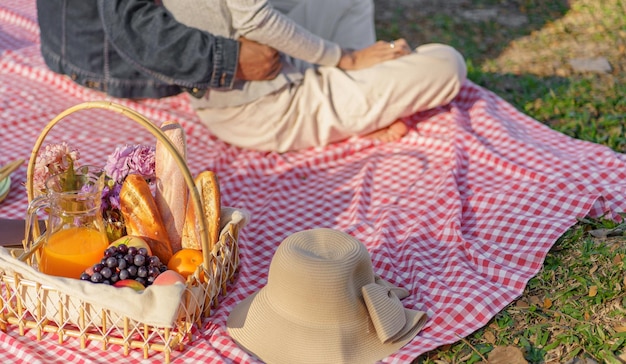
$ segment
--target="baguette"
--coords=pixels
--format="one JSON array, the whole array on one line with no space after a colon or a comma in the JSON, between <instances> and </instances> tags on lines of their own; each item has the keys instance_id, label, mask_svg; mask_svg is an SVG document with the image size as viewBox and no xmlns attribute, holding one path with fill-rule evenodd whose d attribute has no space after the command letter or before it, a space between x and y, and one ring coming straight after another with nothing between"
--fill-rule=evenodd
<instances>
[{"instance_id":1,"label":"baguette","mask_svg":"<svg viewBox=\"0 0 626 364\"><path fill-rule=\"evenodd\" d=\"M135 235L144 238L152 250L152 254L156 256L166 265L173 254L168 235L148 184L142 176L136 174L132 174L127 176L122 185L120 192L120 208L128 235Z\"/></svg>"},{"instance_id":2,"label":"baguette","mask_svg":"<svg viewBox=\"0 0 626 364\"><path fill-rule=\"evenodd\" d=\"M210 171L202 171L195 179L195 184L199 192L202 205L204 209L204 218L207 223L207 232L206 230L209 251L211 251L216 244L219 238L221 203L221 198L218 180L214 172ZM202 241L196 217L196 212L192 204L193 201L190 199L187 206L185 223L183 228L182 245L183 248L189 248L198 250L202 250Z\"/></svg>"},{"instance_id":3,"label":"baguette","mask_svg":"<svg viewBox=\"0 0 626 364\"><path fill-rule=\"evenodd\" d=\"M183 175L176 161L172 155L161 141L157 141L155 151L155 172L157 179L157 186L155 194L155 198L157 206L167 232L172 249L174 253L181 249L182 232L185 219L185 214L187 206L188 188ZM186 146L185 133L180 124L173 122L163 122L161 128L183 158L186 158Z\"/></svg>"}]
</instances>

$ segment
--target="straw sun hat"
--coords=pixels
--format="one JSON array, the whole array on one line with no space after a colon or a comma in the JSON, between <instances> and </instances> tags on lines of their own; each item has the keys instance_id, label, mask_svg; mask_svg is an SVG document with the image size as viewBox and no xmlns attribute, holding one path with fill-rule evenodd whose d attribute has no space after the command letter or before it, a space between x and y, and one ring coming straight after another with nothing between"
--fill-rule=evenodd
<instances>
[{"instance_id":1,"label":"straw sun hat","mask_svg":"<svg viewBox=\"0 0 626 364\"><path fill-rule=\"evenodd\" d=\"M267 285L239 303L229 315L227 325L229 334L244 349L267 363L371 363L389 356L414 338L426 321L426 313L404 308L400 300L408 295L408 291L395 287L375 276L369 254L365 246L350 235L333 229L313 229L295 233L284 240L278 248L270 264Z\"/></svg>"}]
</instances>

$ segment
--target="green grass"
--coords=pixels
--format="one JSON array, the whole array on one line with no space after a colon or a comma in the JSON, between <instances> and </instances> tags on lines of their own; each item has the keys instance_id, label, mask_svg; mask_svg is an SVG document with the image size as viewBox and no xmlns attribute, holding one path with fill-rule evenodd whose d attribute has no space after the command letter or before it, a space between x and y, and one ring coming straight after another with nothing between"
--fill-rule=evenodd
<instances>
[{"instance_id":1,"label":"green grass","mask_svg":"<svg viewBox=\"0 0 626 364\"><path fill-rule=\"evenodd\" d=\"M430 42L447 43L459 49L467 59L468 79L494 92L523 112L541 122L572 137L605 145L619 152L626 152L626 2L622 0L519 0L515 1L477 0L451 10L446 2L421 1L412 7L408 1L392 0L376 0L376 6L384 8L377 16L379 39L405 38L414 45ZM582 220L562 236L549 252L539 273L529 281L523 295L500 312L484 327L467 337L416 358L414 363L434 364L449 363L477 363L485 360L495 348L509 346L520 351L528 363L564 363L574 358L591 358L597 362L626 363L626 231L626 224L601 218ZM576 73L568 66L568 60L579 57L593 57L601 55L611 63L612 71L606 74ZM470 21L464 15L467 11L494 9L501 15L525 16L526 22L514 28L496 19ZM593 233L599 229L615 229L617 236L595 237Z\"/></svg>"},{"instance_id":2,"label":"green grass","mask_svg":"<svg viewBox=\"0 0 626 364\"><path fill-rule=\"evenodd\" d=\"M621 0L576 0L568 2L561 0L526 0L512 1L484 0L472 1L470 6L452 11L443 8L446 2L442 1L439 8L433 1L420 2L414 10L404 1L378 0L377 6L393 7L384 19L379 19L378 38L385 39L405 38L414 45L430 42L439 42L449 44L460 50L467 59L469 79L493 91L527 114L570 136L603 144L621 152L626 152L624 129L626 121L626 57L626 3ZM567 60L586 56L591 57L599 55L606 56L614 71L607 75L588 74L575 74L569 68ZM499 15L495 18L483 21L470 21L464 14L487 9L497 9ZM521 26L513 27L508 25L506 16L512 15L526 19ZM504 53L509 48L518 51L507 57Z\"/></svg>"},{"instance_id":3,"label":"green grass","mask_svg":"<svg viewBox=\"0 0 626 364\"><path fill-rule=\"evenodd\" d=\"M481 361L494 347L512 345L518 347L530 363L563 362L576 356L588 356L600 362L619 363L618 357L626 348L626 312L623 307L626 303L625 277L626 249L623 238L605 241L594 240L589 234L589 230L604 227L612 228L617 225L614 221L599 219L588 219L581 222L561 237L547 257L541 271L529 281L523 297L511 304L494 317L488 325L458 343L436 350L417 359L416 363L432 364L444 362L455 363L475 363Z\"/></svg>"},{"instance_id":4,"label":"green grass","mask_svg":"<svg viewBox=\"0 0 626 364\"><path fill-rule=\"evenodd\" d=\"M475 70L468 61L469 77L475 82L495 92L528 115L549 125L553 128L573 137L605 145L619 152L626 152L626 83L602 82L600 75L576 79L567 79L556 77L541 78L530 75L521 76L486 73Z\"/></svg>"}]
</instances>

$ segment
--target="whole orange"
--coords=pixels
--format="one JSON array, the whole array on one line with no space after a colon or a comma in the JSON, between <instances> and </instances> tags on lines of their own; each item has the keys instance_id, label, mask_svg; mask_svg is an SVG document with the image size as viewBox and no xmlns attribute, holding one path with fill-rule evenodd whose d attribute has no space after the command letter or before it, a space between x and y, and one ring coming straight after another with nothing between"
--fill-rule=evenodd
<instances>
[{"instance_id":1,"label":"whole orange","mask_svg":"<svg viewBox=\"0 0 626 364\"><path fill-rule=\"evenodd\" d=\"M201 250L192 249L188 248L184 248L175 253L169 260L167 265L168 269L173 270L181 274L186 280L188 276L193 274L198 266L203 263L203 256Z\"/></svg>"}]
</instances>

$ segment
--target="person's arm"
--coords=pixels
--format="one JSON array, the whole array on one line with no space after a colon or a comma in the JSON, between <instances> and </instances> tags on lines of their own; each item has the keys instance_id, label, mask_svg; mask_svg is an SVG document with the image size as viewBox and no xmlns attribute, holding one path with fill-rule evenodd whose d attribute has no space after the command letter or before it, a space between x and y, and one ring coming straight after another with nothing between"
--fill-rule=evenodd
<instances>
[{"instance_id":1,"label":"person's arm","mask_svg":"<svg viewBox=\"0 0 626 364\"><path fill-rule=\"evenodd\" d=\"M398 58L411 53L412 51L406 40L401 38L391 42L379 41L368 47L358 50L342 50L342 55L337 67L346 70L354 70L366 68L385 61Z\"/></svg>"},{"instance_id":2,"label":"person's arm","mask_svg":"<svg viewBox=\"0 0 626 364\"><path fill-rule=\"evenodd\" d=\"M239 48L236 41L214 36L179 23L162 7L149 0L97 0L100 14L106 34L118 54L141 71L167 83L174 84L189 88L227 88L232 86L236 71Z\"/></svg>"},{"instance_id":3,"label":"person's arm","mask_svg":"<svg viewBox=\"0 0 626 364\"><path fill-rule=\"evenodd\" d=\"M267 0L226 0L230 11L232 15L233 27L247 38L273 47L291 56L313 64L332 66L347 70L354 70L364 68L411 53L411 49L403 38L392 43L380 41L366 48L359 50L342 49L335 43L326 40L308 31L289 18L273 8Z\"/></svg>"},{"instance_id":4,"label":"person's arm","mask_svg":"<svg viewBox=\"0 0 626 364\"><path fill-rule=\"evenodd\" d=\"M213 35L184 25L176 21L166 9L148 0L98 0L98 6L107 37L119 55L139 70L164 82L192 89L221 88L231 88L236 77L246 80L261 80L274 78L280 69L279 53L269 47L251 42L241 42Z\"/></svg>"},{"instance_id":5,"label":"person's arm","mask_svg":"<svg viewBox=\"0 0 626 364\"><path fill-rule=\"evenodd\" d=\"M313 64L328 66L335 66L339 61L341 54L341 49L336 43L326 40L310 32L271 6L267 0L225 0L232 17L232 26L242 35L247 38L272 47L288 55Z\"/></svg>"}]
</instances>

